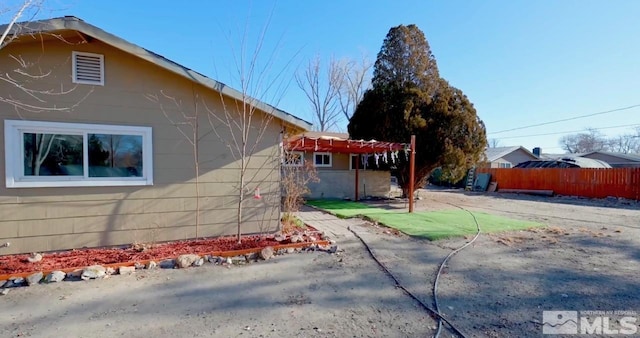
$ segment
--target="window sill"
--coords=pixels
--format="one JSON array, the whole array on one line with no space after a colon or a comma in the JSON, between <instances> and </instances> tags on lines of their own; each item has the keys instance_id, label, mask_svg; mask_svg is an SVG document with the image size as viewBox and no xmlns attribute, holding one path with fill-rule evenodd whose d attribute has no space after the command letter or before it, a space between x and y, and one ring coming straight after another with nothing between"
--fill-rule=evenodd
<instances>
[{"instance_id":1,"label":"window sill","mask_svg":"<svg viewBox=\"0 0 640 338\"><path fill-rule=\"evenodd\" d=\"M7 188L37 188L60 187L89 187L134 186L149 186L153 185L153 181L147 180L74 180L42 181L11 181L7 180L6 185Z\"/></svg>"}]
</instances>

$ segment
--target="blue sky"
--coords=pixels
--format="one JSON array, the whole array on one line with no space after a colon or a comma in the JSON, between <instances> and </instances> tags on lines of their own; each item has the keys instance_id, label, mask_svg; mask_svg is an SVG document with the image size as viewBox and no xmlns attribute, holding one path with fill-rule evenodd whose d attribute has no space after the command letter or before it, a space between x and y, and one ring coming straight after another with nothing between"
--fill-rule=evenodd
<instances>
[{"instance_id":1,"label":"blue sky","mask_svg":"<svg viewBox=\"0 0 640 338\"><path fill-rule=\"evenodd\" d=\"M628 125L640 125L640 107L565 122L501 133L502 130L606 111L640 104L640 1L630 0L604 1L583 0L419 1L302 1L298 0L262 1L225 0L213 1L126 1L54 0L47 3L40 17L74 15L109 32L230 85L237 86L238 77L233 60L238 54L242 32L248 27L248 47L254 46L257 34L268 24L261 62L275 58L269 76L282 72L281 83L288 89L281 95L265 98L284 110L310 120L310 106L292 79L296 69L317 54L324 60L331 58L358 58L363 52L374 60L389 29L400 24L416 24L425 34L438 63L441 76L466 93L489 130L489 138L498 138L501 145L541 146L545 152L561 152L557 141L563 134L537 136L530 135L581 131L586 128L607 128L600 131L609 136L633 131Z\"/></svg>"}]
</instances>

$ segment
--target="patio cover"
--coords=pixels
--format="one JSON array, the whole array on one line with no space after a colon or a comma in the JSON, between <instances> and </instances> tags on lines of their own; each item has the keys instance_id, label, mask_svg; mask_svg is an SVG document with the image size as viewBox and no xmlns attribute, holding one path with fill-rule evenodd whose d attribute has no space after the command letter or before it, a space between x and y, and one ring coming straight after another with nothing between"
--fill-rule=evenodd
<instances>
[{"instance_id":1,"label":"patio cover","mask_svg":"<svg viewBox=\"0 0 640 338\"><path fill-rule=\"evenodd\" d=\"M348 135L344 134L338 134L334 133L331 135L301 135L289 139L286 144L286 149L290 151L304 151L321 152L340 153L363 154L367 154L398 151L402 150L409 149L409 144L401 143L387 142L372 140L354 140L348 139Z\"/></svg>"},{"instance_id":2,"label":"patio cover","mask_svg":"<svg viewBox=\"0 0 640 338\"><path fill-rule=\"evenodd\" d=\"M322 152L337 153L360 154L367 154L410 150L410 144L379 141L373 140L352 140L348 138L348 134L336 133L329 133L309 132L309 133L289 138L285 144L286 151L299 151ZM355 161L355 201L359 200L359 161ZM412 199L412 193L410 193L410 212L413 212ZM411 165L413 170L413 158L412 156Z\"/></svg>"}]
</instances>

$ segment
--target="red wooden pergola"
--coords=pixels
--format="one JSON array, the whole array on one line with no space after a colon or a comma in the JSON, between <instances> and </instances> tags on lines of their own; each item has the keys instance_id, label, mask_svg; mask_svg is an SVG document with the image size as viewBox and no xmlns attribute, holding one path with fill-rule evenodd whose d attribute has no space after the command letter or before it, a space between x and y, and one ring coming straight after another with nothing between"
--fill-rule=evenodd
<instances>
[{"instance_id":1,"label":"red wooden pergola","mask_svg":"<svg viewBox=\"0 0 640 338\"><path fill-rule=\"evenodd\" d=\"M410 173L409 206L409 212L413 212L413 181L415 150L415 136L411 136L411 144L390 142L371 140L354 140L333 136L314 136L300 135L290 138L285 144L285 149L289 151L307 151L336 153L359 154L368 154L398 151L408 149L410 150ZM358 201L359 191L359 161L355 161L355 200Z\"/></svg>"}]
</instances>

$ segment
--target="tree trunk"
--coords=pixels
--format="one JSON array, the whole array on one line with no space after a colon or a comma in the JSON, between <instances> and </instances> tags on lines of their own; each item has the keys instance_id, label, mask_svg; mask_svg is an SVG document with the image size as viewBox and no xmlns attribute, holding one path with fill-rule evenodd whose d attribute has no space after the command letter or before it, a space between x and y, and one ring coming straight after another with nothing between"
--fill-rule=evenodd
<instances>
[{"instance_id":1,"label":"tree trunk","mask_svg":"<svg viewBox=\"0 0 640 338\"><path fill-rule=\"evenodd\" d=\"M243 170L241 170L240 177L240 181L239 198L237 210L237 242L241 244L241 235L242 213L242 206L244 199L244 174ZM244 157L242 160L242 164L244 167Z\"/></svg>"}]
</instances>

